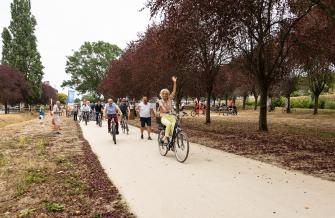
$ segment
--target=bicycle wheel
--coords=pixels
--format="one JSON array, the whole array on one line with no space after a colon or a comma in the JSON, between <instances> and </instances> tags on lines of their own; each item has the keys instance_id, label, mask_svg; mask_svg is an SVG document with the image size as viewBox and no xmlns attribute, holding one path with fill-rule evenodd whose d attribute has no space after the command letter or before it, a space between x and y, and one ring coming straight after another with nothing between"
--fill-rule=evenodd
<instances>
[{"instance_id":1,"label":"bicycle wheel","mask_svg":"<svg viewBox=\"0 0 335 218\"><path fill-rule=\"evenodd\" d=\"M126 129L125 128L125 122L124 118L122 118L121 123L121 127L124 134L125 134Z\"/></svg>"},{"instance_id":2,"label":"bicycle wheel","mask_svg":"<svg viewBox=\"0 0 335 218\"><path fill-rule=\"evenodd\" d=\"M87 127L88 118L86 114L85 119L85 124Z\"/></svg>"},{"instance_id":3,"label":"bicycle wheel","mask_svg":"<svg viewBox=\"0 0 335 218\"><path fill-rule=\"evenodd\" d=\"M164 136L165 134L165 131L163 130L161 130L158 135L158 143L159 151L162 156L166 156L168 152L168 149L166 145L164 145L164 142L163 144L161 140Z\"/></svg>"},{"instance_id":4,"label":"bicycle wheel","mask_svg":"<svg viewBox=\"0 0 335 218\"><path fill-rule=\"evenodd\" d=\"M125 128L128 136L129 130L127 119L125 119Z\"/></svg>"},{"instance_id":5,"label":"bicycle wheel","mask_svg":"<svg viewBox=\"0 0 335 218\"><path fill-rule=\"evenodd\" d=\"M114 121L112 124L112 129L111 133L113 138L114 144L116 144L116 129Z\"/></svg>"},{"instance_id":6,"label":"bicycle wheel","mask_svg":"<svg viewBox=\"0 0 335 218\"><path fill-rule=\"evenodd\" d=\"M182 163L185 162L188 156L189 152L189 143L188 138L186 134L186 133L181 131L181 132L178 133L176 138L176 142L174 146L175 150L175 156L178 162Z\"/></svg>"},{"instance_id":7,"label":"bicycle wheel","mask_svg":"<svg viewBox=\"0 0 335 218\"><path fill-rule=\"evenodd\" d=\"M192 117L195 117L196 116L196 112L194 111L192 111L191 114Z\"/></svg>"},{"instance_id":8,"label":"bicycle wheel","mask_svg":"<svg viewBox=\"0 0 335 218\"><path fill-rule=\"evenodd\" d=\"M98 119L100 120L98 120L99 122L99 127L102 127L102 117L100 115Z\"/></svg>"}]
</instances>

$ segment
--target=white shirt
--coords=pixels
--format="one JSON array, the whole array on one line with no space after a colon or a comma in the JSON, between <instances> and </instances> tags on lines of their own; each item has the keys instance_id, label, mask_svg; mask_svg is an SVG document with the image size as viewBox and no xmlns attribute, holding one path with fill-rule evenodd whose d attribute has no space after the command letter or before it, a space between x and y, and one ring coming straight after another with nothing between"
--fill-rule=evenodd
<instances>
[{"instance_id":1,"label":"white shirt","mask_svg":"<svg viewBox=\"0 0 335 218\"><path fill-rule=\"evenodd\" d=\"M151 117L151 113L150 112L152 108L151 109L151 105L150 103L144 104L142 101L138 106L140 113L140 117L146 118Z\"/></svg>"},{"instance_id":2,"label":"white shirt","mask_svg":"<svg viewBox=\"0 0 335 218\"><path fill-rule=\"evenodd\" d=\"M91 111L91 107L87 105L83 105L81 110L83 111L81 112L90 112Z\"/></svg>"},{"instance_id":3,"label":"white shirt","mask_svg":"<svg viewBox=\"0 0 335 218\"><path fill-rule=\"evenodd\" d=\"M54 118L60 118L59 111L60 113L60 111L59 107L55 104L53 107L53 112Z\"/></svg>"}]
</instances>

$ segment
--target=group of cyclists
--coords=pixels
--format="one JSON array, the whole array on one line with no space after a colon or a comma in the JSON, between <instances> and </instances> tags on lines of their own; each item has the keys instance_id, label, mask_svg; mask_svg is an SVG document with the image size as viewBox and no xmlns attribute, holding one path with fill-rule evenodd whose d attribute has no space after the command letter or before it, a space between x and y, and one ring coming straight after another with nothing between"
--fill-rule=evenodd
<instances>
[{"instance_id":1,"label":"group of cyclists","mask_svg":"<svg viewBox=\"0 0 335 218\"><path fill-rule=\"evenodd\" d=\"M111 123L113 119L116 125L116 134L119 134L119 116L127 120L129 116L131 107L134 108L134 103L130 104L126 98L122 98L118 103L111 98L109 98L106 104L99 101L93 104L92 105L90 101L84 100L82 105L75 105L72 111L73 115L73 118L76 122L78 119L78 115L85 119L89 119L90 114L95 114L95 119L97 126L99 123L99 119L104 117L108 122L108 132L111 132ZM176 118L172 115L173 111L173 106L172 101L176 93L176 86L177 78L172 76L173 87L173 91L171 92L167 89L162 89L159 94L161 99L158 102L158 114L149 107L149 116L142 117L142 114L146 114L146 105L148 105L147 98L145 97L143 98L143 102L137 106L135 111L140 115L141 127L141 137L143 140L143 130L146 124L149 134L148 139L151 140L150 134L151 122L151 111L156 116L160 117L161 123L166 127L165 135L162 139L163 143L168 143L168 138L172 135L176 121Z\"/></svg>"},{"instance_id":2,"label":"group of cyclists","mask_svg":"<svg viewBox=\"0 0 335 218\"><path fill-rule=\"evenodd\" d=\"M72 111L74 121L78 121L78 115L81 116L81 120L85 120L86 118L87 122L91 116L94 115L97 126L98 125L100 121L104 118L108 120L108 132L112 131L111 130L111 128L110 124L113 119L116 124L116 134L119 134L119 124L118 115L122 116L123 119L123 117L128 120L128 116L130 112L130 105L128 101L124 98L120 100L119 104L115 103L112 98L108 99L107 103L103 103L99 101L95 103L91 103L90 101L84 100L82 105L75 105Z\"/></svg>"}]
</instances>

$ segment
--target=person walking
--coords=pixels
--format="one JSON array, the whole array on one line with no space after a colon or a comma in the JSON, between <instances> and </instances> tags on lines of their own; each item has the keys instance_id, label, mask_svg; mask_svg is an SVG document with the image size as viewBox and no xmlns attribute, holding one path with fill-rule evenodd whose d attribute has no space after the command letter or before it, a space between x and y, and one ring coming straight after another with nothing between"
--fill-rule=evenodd
<instances>
[{"instance_id":1,"label":"person walking","mask_svg":"<svg viewBox=\"0 0 335 218\"><path fill-rule=\"evenodd\" d=\"M148 98L145 96L144 96L141 103L136 107L136 109L140 117L141 129L140 128L141 134L141 139L145 138L144 137L143 134L145 127L146 126L147 126L148 138L148 140L152 140L151 135L150 137L151 129L151 114L155 115L155 113L152 107L151 108L151 104L148 103Z\"/></svg>"},{"instance_id":2,"label":"person walking","mask_svg":"<svg viewBox=\"0 0 335 218\"><path fill-rule=\"evenodd\" d=\"M45 114L45 109L43 105L41 105L39 109L39 118L42 122L44 120Z\"/></svg>"},{"instance_id":3,"label":"person walking","mask_svg":"<svg viewBox=\"0 0 335 218\"><path fill-rule=\"evenodd\" d=\"M176 86L177 78L173 76L172 78L173 84L173 90L171 94L169 90L167 89L162 89L160 92L160 96L161 98L159 102L159 108L161 120L161 123L165 125L166 129L165 130L165 135L163 139L164 143L168 144L168 138L173 135L174 127L176 122L176 118L172 115L171 114L173 111L172 101L176 93Z\"/></svg>"},{"instance_id":4,"label":"person walking","mask_svg":"<svg viewBox=\"0 0 335 218\"><path fill-rule=\"evenodd\" d=\"M60 115L62 112L61 113L60 101L56 101L56 103L53 107L52 113L53 115L53 122L56 133L57 134L62 134L59 132L60 128L60 124L61 122Z\"/></svg>"},{"instance_id":5,"label":"person walking","mask_svg":"<svg viewBox=\"0 0 335 218\"><path fill-rule=\"evenodd\" d=\"M114 103L112 98L111 98L107 100L109 101L108 102L105 106L105 111L104 113L108 121L108 133L112 132L111 131L111 124L112 118L116 124L116 134L119 134L119 126L117 114L118 112L122 117L122 113L119 107Z\"/></svg>"},{"instance_id":6,"label":"person walking","mask_svg":"<svg viewBox=\"0 0 335 218\"><path fill-rule=\"evenodd\" d=\"M74 121L78 121L77 120L79 109L77 105L74 105L73 112L73 117Z\"/></svg>"}]
</instances>

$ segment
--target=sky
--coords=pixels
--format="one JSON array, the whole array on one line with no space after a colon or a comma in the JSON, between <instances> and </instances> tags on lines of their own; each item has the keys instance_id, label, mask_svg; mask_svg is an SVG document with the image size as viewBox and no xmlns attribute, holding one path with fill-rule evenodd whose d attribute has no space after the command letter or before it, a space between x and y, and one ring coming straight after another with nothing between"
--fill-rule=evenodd
<instances>
[{"instance_id":1,"label":"sky","mask_svg":"<svg viewBox=\"0 0 335 218\"><path fill-rule=\"evenodd\" d=\"M63 80L70 78L65 72L66 57L72 54L74 50L78 50L81 45L86 41L96 41L100 40L118 45L123 50L130 41L137 39L138 33L143 33L150 23L150 13L148 9L141 10L144 6L147 0L31 0L32 13L36 18L37 24L35 33L38 41L38 49L41 55L44 67L44 81L50 81L50 84L56 88L61 92L67 93L67 89L62 89L60 86ZM13 0L0 0L0 31L2 32L3 28L8 26L10 22L10 4ZM2 48L2 39L0 45L0 53Z\"/></svg>"}]
</instances>

